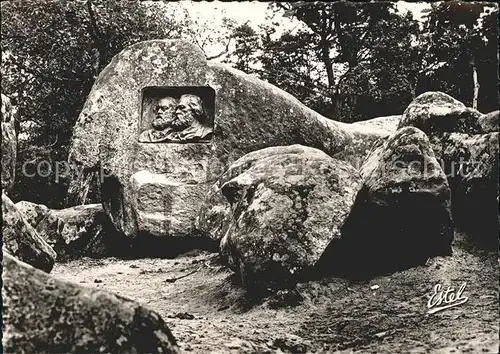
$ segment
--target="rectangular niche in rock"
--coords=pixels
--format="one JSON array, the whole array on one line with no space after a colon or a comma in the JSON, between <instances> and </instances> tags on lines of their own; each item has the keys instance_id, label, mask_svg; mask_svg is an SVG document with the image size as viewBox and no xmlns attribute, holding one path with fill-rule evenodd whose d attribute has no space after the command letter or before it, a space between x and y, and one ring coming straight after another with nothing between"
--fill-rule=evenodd
<instances>
[{"instance_id":1,"label":"rectangular niche in rock","mask_svg":"<svg viewBox=\"0 0 500 354\"><path fill-rule=\"evenodd\" d=\"M162 87L153 86L143 88L141 94L140 129L139 142L150 143L177 143L208 142L212 139L214 122L215 91L210 87Z\"/></svg>"}]
</instances>

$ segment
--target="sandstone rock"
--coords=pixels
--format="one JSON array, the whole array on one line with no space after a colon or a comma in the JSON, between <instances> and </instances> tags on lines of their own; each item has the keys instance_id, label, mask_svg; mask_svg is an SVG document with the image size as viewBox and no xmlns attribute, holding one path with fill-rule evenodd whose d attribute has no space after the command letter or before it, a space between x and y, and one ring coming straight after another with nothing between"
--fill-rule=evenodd
<instances>
[{"instance_id":1,"label":"sandstone rock","mask_svg":"<svg viewBox=\"0 0 500 354\"><path fill-rule=\"evenodd\" d=\"M481 125L483 133L498 132L499 130L499 115L500 111L498 110L482 115L479 119L479 124Z\"/></svg>"},{"instance_id":2,"label":"sandstone rock","mask_svg":"<svg viewBox=\"0 0 500 354\"><path fill-rule=\"evenodd\" d=\"M2 193L2 216L3 220L2 224L3 246L8 252L25 262L35 267L47 272L51 271L57 255L55 251L44 241L30 224L26 221L21 213L10 199L6 195Z\"/></svg>"},{"instance_id":3,"label":"sandstone rock","mask_svg":"<svg viewBox=\"0 0 500 354\"><path fill-rule=\"evenodd\" d=\"M90 204L58 210L50 210L46 215L35 227L41 237L55 250L58 255L58 261L63 261L76 258L81 256L100 257L108 255L113 245L110 245L113 236L113 231L106 215L103 210L102 205L98 204Z\"/></svg>"},{"instance_id":4,"label":"sandstone rock","mask_svg":"<svg viewBox=\"0 0 500 354\"><path fill-rule=\"evenodd\" d=\"M331 244L322 261L330 262L344 272L367 272L392 271L425 262L428 257L450 253L453 233L450 211L450 191L446 177L436 159L426 135L421 131L411 126L399 130L372 152L361 169L363 184L351 213L342 230L341 242Z\"/></svg>"},{"instance_id":5,"label":"sandstone rock","mask_svg":"<svg viewBox=\"0 0 500 354\"><path fill-rule=\"evenodd\" d=\"M438 92L428 92L418 97L410 105L403 115L400 126L412 125L423 129L428 135L433 149L447 177L451 189L453 218L456 225L465 229L470 234L475 234L483 241L498 242L498 222L497 200L498 192L498 111L483 115L471 108L467 108L460 102L445 94Z\"/></svg>"},{"instance_id":6,"label":"sandstone rock","mask_svg":"<svg viewBox=\"0 0 500 354\"><path fill-rule=\"evenodd\" d=\"M29 223L37 232L56 252L58 256L58 261L64 261L82 256L97 257L107 256L111 252L120 250L118 245L113 245L114 242L122 242L125 240L119 240L103 209L101 204L91 204L78 206L59 210L50 209L43 205L25 201L21 201L15 204L20 211Z\"/></svg>"},{"instance_id":7,"label":"sandstone rock","mask_svg":"<svg viewBox=\"0 0 500 354\"><path fill-rule=\"evenodd\" d=\"M232 215L230 203L227 200L223 195L221 189L222 186L221 181L219 181L213 185L208 192L208 195L203 204L195 221L195 227L213 240L218 244L226 233L231 221Z\"/></svg>"},{"instance_id":8,"label":"sandstone rock","mask_svg":"<svg viewBox=\"0 0 500 354\"><path fill-rule=\"evenodd\" d=\"M473 135L459 133L445 134L433 146L442 160L450 185L452 193L452 205L453 217L457 226L463 228L469 234L487 245L498 246L498 199L499 191L498 184L499 132Z\"/></svg>"},{"instance_id":9,"label":"sandstone rock","mask_svg":"<svg viewBox=\"0 0 500 354\"><path fill-rule=\"evenodd\" d=\"M482 128L479 121L482 114L474 109L466 107L464 104L450 96L441 92L426 92L413 100L403 114L400 122L398 128L412 126L418 128L428 135L440 134L450 132L470 133L471 134L482 133Z\"/></svg>"},{"instance_id":10,"label":"sandstone rock","mask_svg":"<svg viewBox=\"0 0 500 354\"><path fill-rule=\"evenodd\" d=\"M49 213L50 209L46 206L42 204L38 204L27 201L21 201L15 204L16 208L20 211L28 223L36 229L36 227L46 216Z\"/></svg>"},{"instance_id":11,"label":"sandstone rock","mask_svg":"<svg viewBox=\"0 0 500 354\"><path fill-rule=\"evenodd\" d=\"M373 128L377 130L381 130L386 133L393 134L397 130L399 123L401 119L401 115L393 115L391 116L379 117L366 120L362 121L355 122L350 125L353 127L366 127Z\"/></svg>"},{"instance_id":12,"label":"sandstone rock","mask_svg":"<svg viewBox=\"0 0 500 354\"><path fill-rule=\"evenodd\" d=\"M343 151L334 155L335 158L348 162L354 167L359 170L372 149L380 140L386 139L397 130L397 127L401 118L398 114L394 116L382 117L375 118L368 120L348 124L337 122L348 135L349 137L349 142L345 147Z\"/></svg>"},{"instance_id":13,"label":"sandstone rock","mask_svg":"<svg viewBox=\"0 0 500 354\"><path fill-rule=\"evenodd\" d=\"M2 291L3 305L3 348L6 353L99 353L105 352L120 353L179 353L176 342L169 329L159 315L130 300L107 292L62 281L52 277L29 266L4 253L3 264L3 287Z\"/></svg>"},{"instance_id":14,"label":"sandstone rock","mask_svg":"<svg viewBox=\"0 0 500 354\"><path fill-rule=\"evenodd\" d=\"M119 53L99 76L87 100L74 129L70 160L89 174L102 171L103 184L101 190L104 208L118 230L131 237L142 234L191 235L201 205L200 200L206 198L209 189L204 186L212 185L233 161L250 152L272 146L288 145L296 143L317 148L332 156L358 161L366 155L375 141L388 134L373 130L348 129L346 124L336 123L307 108L292 96L267 83L221 64L207 62L203 53L195 46L182 41L156 40L135 44ZM140 112L141 92L146 87L177 87L179 94L196 87L214 91L213 117L215 123L212 140L207 143L142 143L137 140L143 126ZM153 201L168 195L173 202L165 212L152 204L145 204L136 198ZM178 227L177 219L182 221L184 229ZM150 171L149 175L143 173L138 176L141 171ZM185 203L179 203L182 197Z\"/></svg>"},{"instance_id":15,"label":"sandstone rock","mask_svg":"<svg viewBox=\"0 0 500 354\"><path fill-rule=\"evenodd\" d=\"M15 121L16 111L15 107L13 107L9 98L3 94L1 94L1 108L2 124L1 128L2 132L2 160L1 164L2 168L1 176L2 182L2 190L7 191L13 186L15 178L15 171L17 151L17 136L15 126L16 122Z\"/></svg>"},{"instance_id":16,"label":"sandstone rock","mask_svg":"<svg viewBox=\"0 0 500 354\"><path fill-rule=\"evenodd\" d=\"M221 179L222 184L221 191L231 205L231 222L221 243L221 254L228 259L228 263L238 272L244 285L250 288L274 288L296 281L306 271L314 266L332 239L340 237L340 230L349 213L361 181L359 174L353 167L344 162L333 159L320 150L297 145L282 147L272 147L249 153L234 163Z\"/></svg>"},{"instance_id":17,"label":"sandstone rock","mask_svg":"<svg viewBox=\"0 0 500 354\"><path fill-rule=\"evenodd\" d=\"M196 234L196 229L194 223L197 215L206 195L208 187L207 183L199 183L191 184L179 182L171 179L165 174L153 174L146 170L135 173L131 178L131 194L134 210L136 210L136 219L139 225L141 225L140 231L155 236L161 236L165 235L176 236L181 236L187 234Z\"/></svg>"}]
</instances>

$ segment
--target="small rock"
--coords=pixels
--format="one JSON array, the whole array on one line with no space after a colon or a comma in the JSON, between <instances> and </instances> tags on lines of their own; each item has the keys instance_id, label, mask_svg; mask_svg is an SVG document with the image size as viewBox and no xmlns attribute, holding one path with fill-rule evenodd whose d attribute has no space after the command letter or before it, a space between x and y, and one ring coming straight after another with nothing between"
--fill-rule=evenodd
<instances>
[{"instance_id":1,"label":"small rock","mask_svg":"<svg viewBox=\"0 0 500 354\"><path fill-rule=\"evenodd\" d=\"M369 288L372 290L376 290L380 288L379 285L374 285Z\"/></svg>"},{"instance_id":2,"label":"small rock","mask_svg":"<svg viewBox=\"0 0 500 354\"><path fill-rule=\"evenodd\" d=\"M94 283L102 283L102 280L98 279L94 279Z\"/></svg>"},{"instance_id":3,"label":"small rock","mask_svg":"<svg viewBox=\"0 0 500 354\"><path fill-rule=\"evenodd\" d=\"M177 314L173 316L175 318L191 320L195 318L194 315L191 314L187 312L183 312L185 313L177 313Z\"/></svg>"}]
</instances>

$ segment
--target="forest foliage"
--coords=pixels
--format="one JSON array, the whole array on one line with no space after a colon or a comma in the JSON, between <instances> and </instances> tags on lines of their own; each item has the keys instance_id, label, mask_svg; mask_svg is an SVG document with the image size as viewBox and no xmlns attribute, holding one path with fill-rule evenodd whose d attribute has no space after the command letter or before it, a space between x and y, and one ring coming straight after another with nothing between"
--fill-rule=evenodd
<instances>
[{"instance_id":1,"label":"forest foliage","mask_svg":"<svg viewBox=\"0 0 500 354\"><path fill-rule=\"evenodd\" d=\"M401 114L409 103L420 93L431 90L443 91L485 113L498 109L497 5L490 3L441 2L430 4L420 20L410 12L402 12L392 2L314 2L270 3L267 17L263 24L254 27L251 22L239 23L228 17L215 27L205 20L193 18L179 3L93 0L1 1L2 92L10 96L18 107L20 122L17 181L11 195L14 200L29 200L55 208L64 206L68 182L45 171L32 177L24 176L22 169L27 160L34 167L40 161L48 161L45 168L67 159L72 129L96 78L112 57L130 44L149 39L183 38L199 46L210 60L218 60L271 83L292 94L305 104L329 118L346 122L352 122L386 115ZM285 18L296 22L294 29L277 32L278 25ZM215 45L220 49L213 53L208 50Z\"/></svg>"}]
</instances>

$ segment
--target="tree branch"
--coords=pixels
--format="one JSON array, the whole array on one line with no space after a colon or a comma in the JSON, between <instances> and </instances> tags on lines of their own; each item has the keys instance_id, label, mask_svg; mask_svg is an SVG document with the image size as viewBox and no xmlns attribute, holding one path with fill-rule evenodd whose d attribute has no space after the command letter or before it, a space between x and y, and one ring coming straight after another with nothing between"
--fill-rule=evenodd
<instances>
[{"instance_id":1,"label":"tree branch","mask_svg":"<svg viewBox=\"0 0 500 354\"><path fill-rule=\"evenodd\" d=\"M219 53L219 54L208 57L207 56L207 60L210 60L218 58L228 53L229 51L229 47L232 37L228 37L228 43L227 41L225 49Z\"/></svg>"}]
</instances>

